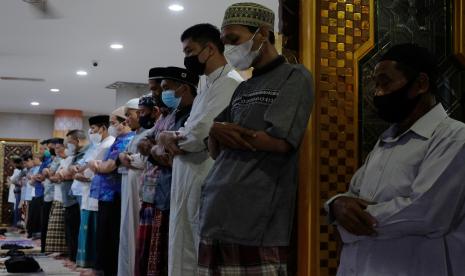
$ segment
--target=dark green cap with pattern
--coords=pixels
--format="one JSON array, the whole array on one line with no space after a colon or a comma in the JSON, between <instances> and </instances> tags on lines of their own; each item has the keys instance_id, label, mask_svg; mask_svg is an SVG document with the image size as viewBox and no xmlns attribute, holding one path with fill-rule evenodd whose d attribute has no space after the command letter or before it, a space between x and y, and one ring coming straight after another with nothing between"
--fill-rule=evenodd
<instances>
[{"instance_id":1,"label":"dark green cap with pattern","mask_svg":"<svg viewBox=\"0 0 465 276\"><path fill-rule=\"evenodd\" d=\"M222 29L223 28L229 25L242 25L254 27L269 26L273 31L275 18L274 12L270 9L262 5L254 3L246 2L248 3L237 3L232 5L228 7L225 13L222 25Z\"/></svg>"}]
</instances>

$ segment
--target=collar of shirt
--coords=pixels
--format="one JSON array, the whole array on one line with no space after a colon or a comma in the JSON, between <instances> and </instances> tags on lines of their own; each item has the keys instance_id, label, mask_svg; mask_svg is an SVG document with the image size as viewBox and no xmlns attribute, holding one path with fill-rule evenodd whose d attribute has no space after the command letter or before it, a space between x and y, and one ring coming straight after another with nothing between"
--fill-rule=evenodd
<instances>
[{"instance_id":1,"label":"collar of shirt","mask_svg":"<svg viewBox=\"0 0 465 276\"><path fill-rule=\"evenodd\" d=\"M264 74L271 71L286 62L286 60L283 56L279 55L278 57L263 67L254 69L252 73L252 77L256 77Z\"/></svg>"},{"instance_id":2,"label":"collar of shirt","mask_svg":"<svg viewBox=\"0 0 465 276\"><path fill-rule=\"evenodd\" d=\"M210 87L214 82L220 78L222 74L225 75L230 71L232 70L232 66L229 64L227 64L218 68L206 77L207 88L208 87Z\"/></svg>"},{"instance_id":3,"label":"collar of shirt","mask_svg":"<svg viewBox=\"0 0 465 276\"><path fill-rule=\"evenodd\" d=\"M419 119L406 131L400 135L396 137L395 136L397 129L397 125L393 125L384 132L381 136L381 141L385 143L393 143L398 141L401 137L410 132L413 132L418 135L426 139L430 139L436 129L443 120L448 117L448 115L445 110L443 106L439 103L434 107L427 113Z\"/></svg>"}]
</instances>

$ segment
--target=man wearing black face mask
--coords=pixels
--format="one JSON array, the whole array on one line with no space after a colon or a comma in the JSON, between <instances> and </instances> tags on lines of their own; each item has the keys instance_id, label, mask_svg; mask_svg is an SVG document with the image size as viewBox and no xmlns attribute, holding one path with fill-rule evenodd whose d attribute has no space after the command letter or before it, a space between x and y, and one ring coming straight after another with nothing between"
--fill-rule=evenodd
<instances>
[{"instance_id":1,"label":"man wearing black face mask","mask_svg":"<svg viewBox=\"0 0 465 276\"><path fill-rule=\"evenodd\" d=\"M435 100L437 65L434 58L426 49L413 44L403 44L392 47L375 67L376 89L374 99L380 117L393 124L381 136L362 167L357 172L353 178L348 192L334 197L327 202L325 206L331 221L336 223L344 244L338 274L348 274L353 270L358 275L397 275L408 272L409 275L461 275L465 269L463 258L465 243L464 199L465 195L465 171L463 167L465 160L465 125L449 117L440 103Z\"/></svg>"},{"instance_id":2,"label":"man wearing black face mask","mask_svg":"<svg viewBox=\"0 0 465 276\"><path fill-rule=\"evenodd\" d=\"M205 141L207 137L214 118L229 104L234 91L242 80L240 76L226 60L223 54L224 46L220 38L220 31L211 24L198 24L187 29L181 36L185 58L184 63L187 70L196 75L205 75L205 82L201 82L198 95L195 100L189 117L184 126L177 131L165 132L160 135L160 144L165 147L170 154L174 156L173 162L170 225L169 271L169 275L194 275L196 270L198 237L198 212L200 197L200 187L214 162L209 156Z\"/></svg>"},{"instance_id":3,"label":"man wearing black face mask","mask_svg":"<svg viewBox=\"0 0 465 276\"><path fill-rule=\"evenodd\" d=\"M139 100L139 124L145 129L152 129L154 126L156 121L160 115L160 111L158 107L155 106L155 103L152 95L144 95L146 96L142 96Z\"/></svg>"}]
</instances>

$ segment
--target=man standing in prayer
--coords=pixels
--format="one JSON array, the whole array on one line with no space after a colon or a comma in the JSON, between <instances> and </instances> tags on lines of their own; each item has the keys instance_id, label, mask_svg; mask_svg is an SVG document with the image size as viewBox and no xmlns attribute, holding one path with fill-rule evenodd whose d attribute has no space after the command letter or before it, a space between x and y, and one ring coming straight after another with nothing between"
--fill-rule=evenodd
<instances>
[{"instance_id":1,"label":"man standing in prayer","mask_svg":"<svg viewBox=\"0 0 465 276\"><path fill-rule=\"evenodd\" d=\"M65 208L65 234L71 262L76 262L76 257L78 245L78 239L80 223L80 207L77 198L71 192L71 186L72 186L77 166L81 165L86 154L90 147L88 142L86 133L81 130L72 130L66 134L66 140L67 145L66 156L72 156L71 164L64 170L60 171L59 178L62 182L61 186L63 199L63 204Z\"/></svg>"},{"instance_id":2,"label":"man standing in prayer","mask_svg":"<svg viewBox=\"0 0 465 276\"><path fill-rule=\"evenodd\" d=\"M134 137L129 143L126 152L121 153L119 159L123 168L122 173L121 198L121 222L118 265L118 276L129 276L134 275L135 258L137 231L139 223L139 216L140 204L138 192L141 180L141 174L144 167L143 162L140 162L140 157L137 146L141 139L145 138L150 131L143 128L139 122L139 98L135 98L128 101L125 106L126 120L127 124L135 133Z\"/></svg>"},{"instance_id":3,"label":"man standing in prayer","mask_svg":"<svg viewBox=\"0 0 465 276\"><path fill-rule=\"evenodd\" d=\"M373 100L380 118L390 123L390 127L382 134L363 165L352 178L348 192L335 196L325 204L331 222L336 224L343 242L343 246L338 275L433 275L437 276L456 275L463 275L465 268L463 257L465 253L465 171L463 167L465 160L465 125L449 117L442 105L436 99L438 66L433 55L425 48L412 44L395 45L387 51L375 67L374 76L376 83Z\"/></svg>"},{"instance_id":4,"label":"man standing in prayer","mask_svg":"<svg viewBox=\"0 0 465 276\"><path fill-rule=\"evenodd\" d=\"M148 276L164 275L168 275L168 242L171 192L172 176L172 158L158 142L161 134L164 130L176 131L184 125L190 114L194 100L197 95L197 90L198 76L190 73L186 69L175 67L167 67L162 74L161 85L163 90L162 94L163 106L160 107L161 111L166 111L156 125L153 139L155 142L151 150L151 156L153 160L157 165L156 186L153 200L154 212L154 217L151 236L147 273Z\"/></svg>"},{"instance_id":5,"label":"man standing in prayer","mask_svg":"<svg viewBox=\"0 0 465 276\"><path fill-rule=\"evenodd\" d=\"M242 70L254 67L253 76L238 86L229 105L215 120L210 132L209 143L210 152L216 161L206 180L202 190L200 220L199 275L287 275L288 255L296 204L298 165L298 151L307 126L312 108L313 97L312 78L309 71L302 65L287 64L284 57L279 55L274 45L274 13L269 9L256 3L239 3L231 6L226 10L222 26L222 37L226 47L225 56L233 66Z\"/></svg>"},{"instance_id":6,"label":"man standing in prayer","mask_svg":"<svg viewBox=\"0 0 465 276\"><path fill-rule=\"evenodd\" d=\"M110 126L107 131L112 136L117 138L102 161L95 160L89 162L89 167L95 174L91 186L90 197L98 200L97 240L96 247L97 251L96 270L105 274L103 275L116 275L118 267L118 257L120 233L121 205L121 173L118 172L119 159L119 155L126 150L127 146L134 136L126 122L126 117L123 106L111 112L110 121Z\"/></svg>"},{"instance_id":7,"label":"man standing in prayer","mask_svg":"<svg viewBox=\"0 0 465 276\"><path fill-rule=\"evenodd\" d=\"M13 227L18 227L18 222L20 221L20 217L21 213L19 207L20 200L21 196L21 180L24 175L23 171L24 171L23 163L21 157L16 156L11 159L14 167L13 175L8 179L10 180L9 195L8 201L13 204Z\"/></svg>"},{"instance_id":8,"label":"man standing in prayer","mask_svg":"<svg viewBox=\"0 0 465 276\"><path fill-rule=\"evenodd\" d=\"M55 142L55 150L56 156L47 173L47 177L54 186L53 201L47 230L45 252L48 253L55 253L64 254L68 251L66 245L64 216L63 197L61 187L61 181L57 175L59 171L66 169L70 164L72 160L72 157L67 157L65 153L64 140L56 137Z\"/></svg>"},{"instance_id":9,"label":"man standing in prayer","mask_svg":"<svg viewBox=\"0 0 465 276\"><path fill-rule=\"evenodd\" d=\"M199 76L205 75L206 81L200 86L189 117L185 124L176 132L164 132L160 138L160 144L165 147L170 154L174 155L171 194L169 237L169 272L170 276L185 275L194 275L196 269L199 238L199 204L201 187L214 161L209 156L206 143L209 131L214 119L229 103L234 91L242 80L240 76L226 60L224 56L224 46L220 38L220 31L211 24L200 24L188 28L181 36L185 58L184 63L188 71Z\"/></svg>"},{"instance_id":10,"label":"man standing in prayer","mask_svg":"<svg viewBox=\"0 0 465 276\"><path fill-rule=\"evenodd\" d=\"M48 229L48 223L52 206L54 195L54 186L48 178L49 176L51 166L57 167L61 159L59 157L57 158L55 150L55 144L59 142L55 137L46 141L48 150L51 156L51 161L47 167L42 171L42 175L44 190L44 200L41 217L41 252L43 253L45 252L47 231Z\"/></svg>"},{"instance_id":11,"label":"man standing in prayer","mask_svg":"<svg viewBox=\"0 0 465 276\"><path fill-rule=\"evenodd\" d=\"M99 115L88 118L90 127L89 132L89 139L93 145L92 152L81 168L78 168L80 172L75 175L75 179L79 180L82 184L82 193L81 218L78 243L78 249L76 261L77 266L84 267L95 267L96 255L97 233L97 222L98 200L90 197L90 186L94 175L93 171L89 168L89 163L93 160L102 160L106 155L109 149L116 139L108 133L109 123L109 115Z\"/></svg>"}]
</instances>

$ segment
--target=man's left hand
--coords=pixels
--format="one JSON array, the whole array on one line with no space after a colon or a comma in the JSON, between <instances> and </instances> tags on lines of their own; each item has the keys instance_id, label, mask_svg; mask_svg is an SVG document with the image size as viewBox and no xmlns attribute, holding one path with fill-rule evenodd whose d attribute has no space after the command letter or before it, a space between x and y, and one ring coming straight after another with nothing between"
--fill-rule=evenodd
<instances>
[{"instance_id":1,"label":"man's left hand","mask_svg":"<svg viewBox=\"0 0 465 276\"><path fill-rule=\"evenodd\" d=\"M172 156L184 154L185 152L179 148L178 143L177 145L178 141L179 141L183 139L184 138L177 133L172 131L166 131L162 133L161 132L159 139L159 144L164 147L167 152Z\"/></svg>"}]
</instances>

